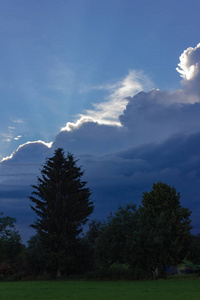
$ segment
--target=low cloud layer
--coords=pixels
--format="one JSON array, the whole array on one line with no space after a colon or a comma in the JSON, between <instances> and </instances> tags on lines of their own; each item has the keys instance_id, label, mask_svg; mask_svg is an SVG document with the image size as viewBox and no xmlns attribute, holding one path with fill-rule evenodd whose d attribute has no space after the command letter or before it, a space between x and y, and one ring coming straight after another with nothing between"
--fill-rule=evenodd
<instances>
[{"instance_id":1,"label":"low cloud layer","mask_svg":"<svg viewBox=\"0 0 200 300\"><path fill-rule=\"evenodd\" d=\"M200 43L194 48L187 48L180 57L180 62L177 69L182 78L181 84L183 88L173 92L154 90L147 92L140 92L145 87L145 83L150 87L150 79L140 74L138 78L132 70L125 79L112 86L106 86L110 91L110 96L103 102L95 106L93 110L81 115L75 124L68 124L60 131L51 144L46 144L40 141L23 145L8 158L4 159L0 166L0 185L1 196L0 200L2 209L6 214L14 216L19 220L20 230L24 227L22 231L23 238L27 239L30 234L27 224L32 222L34 216L30 210L27 197L31 191L30 185L34 183L45 158L51 156L56 148L61 147L66 151L74 153L85 170L85 177L92 192L92 198L95 202L95 211L93 217L105 218L111 210L116 209L119 203L131 202L139 204L141 200L142 194L145 190L149 191L153 183L161 180L176 187L182 194L182 203L193 211L192 218L196 233L200 231L199 215L200 209L198 197L200 182L200 92L199 86L200 78Z\"/></svg>"}]
</instances>

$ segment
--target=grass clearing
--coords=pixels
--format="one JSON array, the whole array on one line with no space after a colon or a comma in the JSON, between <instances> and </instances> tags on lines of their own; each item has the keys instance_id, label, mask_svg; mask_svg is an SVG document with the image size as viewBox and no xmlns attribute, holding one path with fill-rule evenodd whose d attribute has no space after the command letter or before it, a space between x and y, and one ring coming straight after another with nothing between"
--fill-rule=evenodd
<instances>
[{"instance_id":1,"label":"grass clearing","mask_svg":"<svg viewBox=\"0 0 200 300\"><path fill-rule=\"evenodd\" d=\"M75 300L124 300L128 299L135 300L155 300L159 299L166 300L200 300L200 278L188 278L186 279L171 279L152 281L80 281L76 280L70 281L35 281L13 282L0 282L0 300L62 300L66 299Z\"/></svg>"}]
</instances>

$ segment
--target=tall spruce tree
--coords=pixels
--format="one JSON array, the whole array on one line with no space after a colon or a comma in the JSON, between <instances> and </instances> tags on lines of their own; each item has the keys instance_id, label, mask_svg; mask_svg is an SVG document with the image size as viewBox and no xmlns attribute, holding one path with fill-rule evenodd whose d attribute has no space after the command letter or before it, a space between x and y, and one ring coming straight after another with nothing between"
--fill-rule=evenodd
<instances>
[{"instance_id":1,"label":"tall spruce tree","mask_svg":"<svg viewBox=\"0 0 200 300\"><path fill-rule=\"evenodd\" d=\"M34 190L30 199L33 203L31 207L37 215L36 222L30 226L36 229L41 241L46 260L46 268L52 271L57 272L57 276L68 273L73 272L73 266L76 261L75 253L77 253L77 243L79 239L79 234L83 231L83 226L87 221L89 216L93 210L93 203L90 199L90 190L86 186L87 182L81 180L83 172L77 165L73 155L68 153L66 158L63 149L58 148L55 152L53 157L46 160L46 162L41 171L41 177L38 177L38 181L37 185L33 185Z\"/></svg>"}]
</instances>

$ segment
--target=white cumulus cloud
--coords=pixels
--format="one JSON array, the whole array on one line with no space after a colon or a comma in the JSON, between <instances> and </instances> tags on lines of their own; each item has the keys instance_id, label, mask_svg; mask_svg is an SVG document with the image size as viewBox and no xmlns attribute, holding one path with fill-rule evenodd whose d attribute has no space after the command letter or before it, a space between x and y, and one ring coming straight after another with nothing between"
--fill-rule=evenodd
<instances>
[{"instance_id":1,"label":"white cumulus cloud","mask_svg":"<svg viewBox=\"0 0 200 300\"><path fill-rule=\"evenodd\" d=\"M188 48L181 54L180 59L180 63L179 63L177 68L176 69L181 75L181 77L185 80L191 80L199 74L200 68L199 69L200 63L200 43L195 47L190 47Z\"/></svg>"},{"instance_id":2,"label":"white cumulus cloud","mask_svg":"<svg viewBox=\"0 0 200 300\"><path fill-rule=\"evenodd\" d=\"M186 101L191 103L200 102L200 43L195 47L190 47L185 50L180 57L180 63L179 63L177 68L176 69L181 75L183 79L181 83L182 83L184 89L181 96ZM184 93L184 98L183 96Z\"/></svg>"}]
</instances>

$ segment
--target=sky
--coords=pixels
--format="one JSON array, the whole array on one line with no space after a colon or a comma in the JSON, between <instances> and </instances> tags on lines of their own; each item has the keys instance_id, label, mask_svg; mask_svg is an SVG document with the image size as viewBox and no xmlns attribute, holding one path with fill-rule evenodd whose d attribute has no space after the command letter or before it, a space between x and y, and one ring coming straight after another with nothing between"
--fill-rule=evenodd
<instances>
[{"instance_id":1,"label":"sky","mask_svg":"<svg viewBox=\"0 0 200 300\"><path fill-rule=\"evenodd\" d=\"M1 107L0 132L0 211L17 219L17 226L24 242L35 232L28 226L33 222L35 217L30 208L31 185L37 182L37 177L46 157L51 157L58 147L73 153L85 171L84 176L91 190L95 208L92 218L106 218L111 210L116 210L118 205L131 202L139 205L144 191L150 191L153 183L161 180L176 188L181 194L181 204L190 209L194 233L200 233L200 206L199 202L200 176L200 43L199 35L200 23L199 15L200 5L199 0L184 1L107 0L95 1L90 0L28 1L0 0L0 101Z\"/></svg>"}]
</instances>

